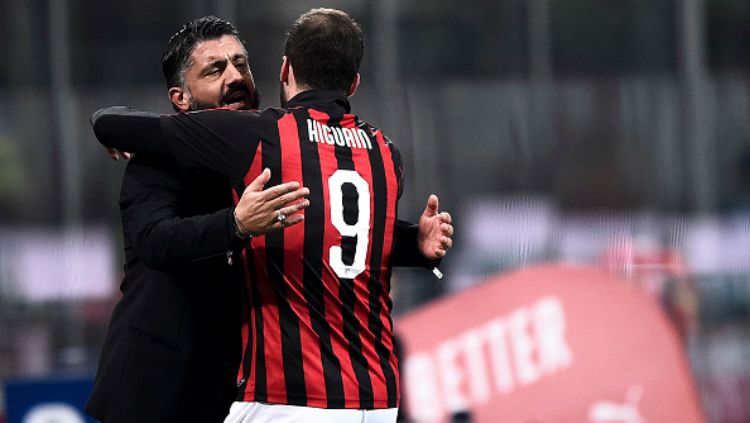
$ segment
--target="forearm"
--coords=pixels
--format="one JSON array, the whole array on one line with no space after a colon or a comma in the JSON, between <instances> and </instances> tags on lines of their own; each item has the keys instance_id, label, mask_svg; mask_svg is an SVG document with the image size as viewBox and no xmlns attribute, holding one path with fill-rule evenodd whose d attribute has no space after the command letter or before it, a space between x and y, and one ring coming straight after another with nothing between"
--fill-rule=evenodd
<instances>
[{"instance_id":1,"label":"forearm","mask_svg":"<svg viewBox=\"0 0 750 423\"><path fill-rule=\"evenodd\" d=\"M123 177L120 202L124 233L128 244L142 261L151 267L159 268L174 262L191 261L226 252L242 246L242 242L234 236L232 214L232 208L222 208L230 205L232 200L210 197L212 206L203 208L198 212L190 203L185 181L177 175L177 166L169 160L145 154L138 154L130 161ZM220 185L215 186L211 183L202 189L207 192L217 189L222 189Z\"/></svg>"},{"instance_id":2,"label":"forearm","mask_svg":"<svg viewBox=\"0 0 750 423\"><path fill-rule=\"evenodd\" d=\"M193 261L222 254L241 248L246 242L236 236L233 224L232 208L227 208L211 214L182 218L174 217L151 222L143 227L139 233L136 248L136 254L150 267L157 268L177 262Z\"/></svg>"},{"instance_id":3,"label":"forearm","mask_svg":"<svg viewBox=\"0 0 750 423\"><path fill-rule=\"evenodd\" d=\"M98 140L103 146L130 152L163 155L169 154L169 149L160 125L160 116L154 113L136 110L120 106L114 106L98 110L91 116L91 125Z\"/></svg>"}]
</instances>

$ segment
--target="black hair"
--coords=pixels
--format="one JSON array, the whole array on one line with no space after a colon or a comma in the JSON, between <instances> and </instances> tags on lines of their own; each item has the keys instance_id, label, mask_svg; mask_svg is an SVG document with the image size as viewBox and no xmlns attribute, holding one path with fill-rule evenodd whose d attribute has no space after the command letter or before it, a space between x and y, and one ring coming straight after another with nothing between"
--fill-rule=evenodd
<instances>
[{"instance_id":1,"label":"black hair","mask_svg":"<svg viewBox=\"0 0 750 423\"><path fill-rule=\"evenodd\" d=\"M170 37L162 58L162 68L165 80L168 88L184 85L184 72L191 64L190 57L195 47L199 42L217 39L226 35L235 36L245 47L245 42L240 36L238 30L229 22L214 16L204 16L185 23L177 32Z\"/></svg>"},{"instance_id":2,"label":"black hair","mask_svg":"<svg viewBox=\"0 0 750 423\"><path fill-rule=\"evenodd\" d=\"M310 10L298 18L291 28L287 35L284 52L289 62L293 67L296 80L310 89L320 89L347 92L359 69L364 52L364 41L361 28L348 14L339 10L323 8Z\"/></svg>"}]
</instances>

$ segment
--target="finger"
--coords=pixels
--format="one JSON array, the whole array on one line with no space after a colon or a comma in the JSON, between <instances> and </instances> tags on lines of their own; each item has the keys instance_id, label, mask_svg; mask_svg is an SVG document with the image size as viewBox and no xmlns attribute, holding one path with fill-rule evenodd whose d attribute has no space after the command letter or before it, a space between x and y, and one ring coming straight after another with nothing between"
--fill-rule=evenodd
<instances>
[{"instance_id":1,"label":"finger","mask_svg":"<svg viewBox=\"0 0 750 423\"><path fill-rule=\"evenodd\" d=\"M279 223L283 226L288 226L291 224L288 222L295 222L299 219L297 213L309 206L310 202L306 198L291 205L275 210L274 214L275 218L275 221ZM280 214L283 215L283 219L279 220Z\"/></svg>"},{"instance_id":2,"label":"finger","mask_svg":"<svg viewBox=\"0 0 750 423\"><path fill-rule=\"evenodd\" d=\"M281 222L277 221L271 225L269 230L266 232L271 232L298 224L304 220L304 214L298 214L296 215L290 216Z\"/></svg>"},{"instance_id":3,"label":"finger","mask_svg":"<svg viewBox=\"0 0 750 423\"><path fill-rule=\"evenodd\" d=\"M265 203L269 203L277 199L277 198L295 190L300 189L298 181L293 181L276 185L267 189L262 192L262 199Z\"/></svg>"},{"instance_id":4,"label":"finger","mask_svg":"<svg viewBox=\"0 0 750 423\"><path fill-rule=\"evenodd\" d=\"M433 194L428 197L426 206L423 215L429 217L434 216L438 214L438 208L439 204L438 197Z\"/></svg>"},{"instance_id":5,"label":"finger","mask_svg":"<svg viewBox=\"0 0 750 423\"><path fill-rule=\"evenodd\" d=\"M444 223L448 223L448 224L452 223L452 216L447 212L441 212L439 216L440 220Z\"/></svg>"},{"instance_id":6,"label":"finger","mask_svg":"<svg viewBox=\"0 0 750 423\"><path fill-rule=\"evenodd\" d=\"M445 223L441 225L441 228L442 234L448 237L450 237L453 235L454 231L453 226Z\"/></svg>"},{"instance_id":7,"label":"finger","mask_svg":"<svg viewBox=\"0 0 750 423\"><path fill-rule=\"evenodd\" d=\"M428 198L425 210L425 214L429 216L433 216L438 214L439 205L439 201L437 196L435 194L431 194Z\"/></svg>"},{"instance_id":8,"label":"finger","mask_svg":"<svg viewBox=\"0 0 750 423\"><path fill-rule=\"evenodd\" d=\"M451 248L452 246L452 239L447 237L441 237L440 242L441 242L441 246L446 250Z\"/></svg>"},{"instance_id":9,"label":"finger","mask_svg":"<svg viewBox=\"0 0 750 423\"><path fill-rule=\"evenodd\" d=\"M299 188L299 184L296 182L291 182L284 185L290 185L278 191L279 193L277 196L267 199L267 204L274 209L278 209L296 201L309 195L309 189L305 187ZM278 188L276 186L272 189ZM270 193L267 195L274 195Z\"/></svg>"},{"instance_id":10,"label":"finger","mask_svg":"<svg viewBox=\"0 0 750 423\"><path fill-rule=\"evenodd\" d=\"M245 192L250 191L262 191L266 183L270 180L271 174L270 169L266 168L245 188Z\"/></svg>"},{"instance_id":11,"label":"finger","mask_svg":"<svg viewBox=\"0 0 750 423\"><path fill-rule=\"evenodd\" d=\"M121 152L122 157L126 160L128 160L132 158L133 157L133 153L127 152Z\"/></svg>"},{"instance_id":12,"label":"finger","mask_svg":"<svg viewBox=\"0 0 750 423\"><path fill-rule=\"evenodd\" d=\"M297 215L289 216L287 219L280 223L284 228L300 223L305 220L304 219L304 215L303 214L299 214Z\"/></svg>"},{"instance_id":13,"label":"finger","mask_svg":"<svg viewBox=\"0 0 750 423\"><path fill-rule=\"evenodd\" d=\"M309 206L310 202L306 199L293 204L280 209L279 210L285 215L290 216L300 211Z\"/></svg>"}]
</instances>

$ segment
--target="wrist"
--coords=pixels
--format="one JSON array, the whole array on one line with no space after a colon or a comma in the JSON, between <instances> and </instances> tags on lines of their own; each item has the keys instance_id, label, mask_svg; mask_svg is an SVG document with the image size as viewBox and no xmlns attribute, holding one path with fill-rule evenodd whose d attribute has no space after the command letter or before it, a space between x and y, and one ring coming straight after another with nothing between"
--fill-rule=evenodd
<instances>
[{"instance_id":1,"label":"wrist","mask_svg":"<svg viewBox=\"0 0 750 423\"><path fill-rule=\"evenodd\" d=\"M236 237L240 239L245 240L252 238L253 234L241 223L237 216L236 208L232 211L233 217L233 225Z\"/></svg>"}]
</instances>

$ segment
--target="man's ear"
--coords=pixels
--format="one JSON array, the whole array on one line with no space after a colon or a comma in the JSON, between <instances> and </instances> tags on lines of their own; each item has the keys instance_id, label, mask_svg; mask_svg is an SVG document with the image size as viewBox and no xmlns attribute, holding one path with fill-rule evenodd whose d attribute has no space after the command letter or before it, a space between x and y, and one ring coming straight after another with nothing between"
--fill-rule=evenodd
<instances>
[{"instance_id":1,"label":"man's ear","mask_svg":"<svg viewBox=\"0 0 750 423\"><path fill-rule=\"evenodd\" d=\"M360 83L360 75L358 72L353 80L346 95L350 97L354 95Z\"/></svg>"},{"instance_id":2,"label":"man's ear","mask_svg":"<svg viewBox=\"0 0 750 423\"><path fill-rule=\"evenodd\" d=\"M290 65L288 59L286 55L284 55L283 58L281 67L280 72L279 79L281 83L288 83L289 81L289 67Z\"/></svg>"},{"instance_id":3,"label":"man's ear","mask_svg":"<svg viewBox=\"0 0 750 423\"><path fill-rule=\"evenodd\" d=\"M171 87L168 91L168 95L171 102L175 107L181 111L188 111L190 108L190 97L186 90L180 87Z\"/></svg>"}]
</instances>

